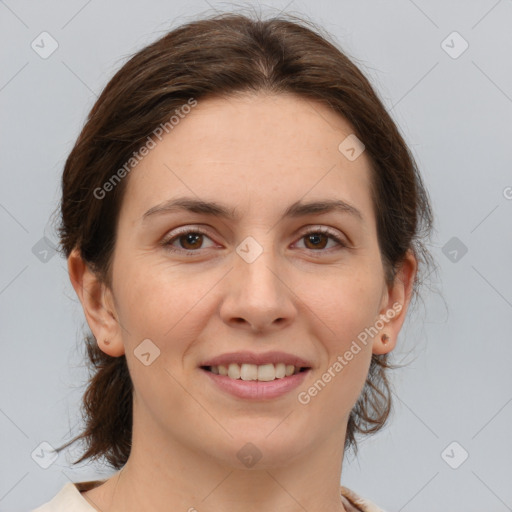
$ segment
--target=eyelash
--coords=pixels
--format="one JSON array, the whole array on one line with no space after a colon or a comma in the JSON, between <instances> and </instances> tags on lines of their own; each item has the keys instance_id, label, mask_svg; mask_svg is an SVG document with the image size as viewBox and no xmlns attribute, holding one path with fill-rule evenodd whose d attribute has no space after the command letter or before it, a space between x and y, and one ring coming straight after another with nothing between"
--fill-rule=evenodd
<instances>
[{"instance_id":1,"label":"eyelash","mask_svg":"<svg viewBox=\"0 0 512 512\"><path fill-rule=\"evenodd\" d=\"M192 234L201 234L211 239L208 233L199 228L188 228L175 234L170 238L166 238L162 243L166 250L175 253L180 253L189 256L193 256L198 253L201 249L192 250L188 250L181 248L176 248L171 245L174 241L185 235ZM321 227L319 228L315 228L303 233L299 239L302 239L311 234L324 234L336 242L340 246L337 248L348 248L348 245L333 232L326 228ZM321 249L317 250L313 249L308 250L314 252L326 252L331 250L329 249Z\"/></svg>"}]
</instances>

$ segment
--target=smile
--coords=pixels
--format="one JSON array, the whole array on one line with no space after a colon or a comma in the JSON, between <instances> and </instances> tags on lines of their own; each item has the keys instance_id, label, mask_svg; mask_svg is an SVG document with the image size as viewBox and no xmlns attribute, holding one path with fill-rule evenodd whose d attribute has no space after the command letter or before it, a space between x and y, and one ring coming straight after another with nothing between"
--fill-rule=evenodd
<instances>
[{"instance_id":1,"label":"smile","mask_svg":"<svg viewBox=\"0 0 512 512\"><path fill-rule=\"evenodd\" d=\"M230 368L233 376L226 375L222 375L211 370L212 367L201 367L200 370L214 387L223 393L239 399L255 401L265 401L278 398L283 397L301 385L306 377L311 372L311 368L301 368L293 366L293 373L287 376L285 367L285 377L279 377L269 378L277 371L282 372L282 368L278 365L246 365L250 367L255 367L259 374L260 368L272 366L272 368L263 369L262 372L267 372L267 380L245 380L240 377L236 377L237 372L241 374L247 372L254 374L254 368L246 370L243 369L245 364L239 365L235 363L231 363L228 367L224 367L228 373Z\"/></svg>"},{"instance_id":2,"label":"smile","mask_svg":"<svg viewBox=\"0 0 512 512\"><path fill-rule=\"evenodd\" d=\"M228 365L219 365L203 367L206 370L214 374L228 377L235 380L268 382L291 376L307 369L306 367L298 367L283 363L272 364L272 363L260 365L245 363L232 363Z\"/></svg>"}]
</instances>

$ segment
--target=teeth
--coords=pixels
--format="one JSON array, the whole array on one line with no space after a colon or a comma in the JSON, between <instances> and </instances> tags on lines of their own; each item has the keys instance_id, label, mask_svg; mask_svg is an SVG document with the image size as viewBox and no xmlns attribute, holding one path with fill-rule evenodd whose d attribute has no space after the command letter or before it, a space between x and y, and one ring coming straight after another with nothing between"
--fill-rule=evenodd
<instances>
[{"instance_id":1,"label":"teeth","mask_svg":"<svg viewBox=\"0 0 512 512\"><path fill-rule=\"evenodd\" d=\"M285 377L286 373L286 365L283 363L279 363L275 365L275 374L276 378L281 378Z\"/></svg>"},{"instance_id":2,"label":"teeth","mask_svg":"<svg viewBox=\"0 0 512 512\"><path fill-rule=\"evenodd\" d=\"M240 367L238 364L234 363L233 363L229 365L228 370L228 376L233 379L239 379L240 377Z\"/></svg>"},{"instance_id":3,"label":"teeth","mask_svg":"<svg viewBox=\"0 0 512 512\"><path fill-rule=\"evenodd\" d=\"M245 381L257 380L260 381L270 381L283 378L300 372L300 367L296 367L293 365L285 365L284 363L257 365L244 363L240 364L232 363L228 366L222 365L214 366L210 366L209 369L212 373L227 376L233 379L241 379Z\"/></svg>"},{"instance_id":4,"label":"teeth","mask_svg":"<svg viewBox=\"0 0 512 512\"><path fill-rule=\"evenodd\" d=\"M262 381L270 381L275 380L276 376L276 372L275 369L274 364L268 364L264 365L256 366L257 370L257 380ZM242 367L244 366L246 365L242 365Z\"/></svg>"},{"instance_id":5,"label":"teeth","mask_svg":"<svg viewBox=\"0 0 512 512\"><path fill-rule=\"evenodd\" d=\"M240 367L240 375L241 379L246 381L251 380L258 380L259 368L262 368L255 365L249 364L242 364Z\"/></svg>"}]
</instances>

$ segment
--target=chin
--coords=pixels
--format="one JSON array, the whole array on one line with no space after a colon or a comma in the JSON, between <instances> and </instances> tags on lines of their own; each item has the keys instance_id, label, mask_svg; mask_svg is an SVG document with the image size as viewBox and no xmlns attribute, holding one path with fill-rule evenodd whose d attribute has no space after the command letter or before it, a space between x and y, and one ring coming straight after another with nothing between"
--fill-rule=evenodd
<instances>
[{"instance_id":1,"label":"chin","mask_svg":"<svg viewBox=\"0 0 512 512\"><path fill-rule=\"evenodd\" d=\"M289 427L283 427L279 433L279 422L273 421L269 429L269 421L248 429L240 429L232 439L226 440L223 453L218 453L225 463L238 469L251 470L261 470L287 466L303 453L304 445L304 437L290 432Z\"/></svg>"}]
</instances>

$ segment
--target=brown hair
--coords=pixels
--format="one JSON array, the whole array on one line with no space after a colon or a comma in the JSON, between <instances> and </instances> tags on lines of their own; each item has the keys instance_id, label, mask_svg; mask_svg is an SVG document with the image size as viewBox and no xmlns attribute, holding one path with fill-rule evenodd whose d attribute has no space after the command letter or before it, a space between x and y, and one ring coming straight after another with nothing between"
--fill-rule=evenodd
<instances>
[{"instance_id":1,"label":"brown hair","mask_svg":"<svg viewBox=\"0 0 512 512\"><path fill-rule=\"evenodd\" d=\"M77 247L83 259L107 285L111 286L111 264L116 235L115 229L127 178L122 179L101 201L93 192L106 183L154 133L156 127L167 122L172 114L189 100L263 91L275 94L294 93L305 99L321 101L349 121L372 163L372 198L375 209L379 245L388 283L392 283L407 251L411 249L418 260L428 266L432 258L422 239L431 232L433 220L428 196L411 153L390 116L365 77L352 61L311 22L289 15L266 20L254 19L242 14L224 13L184 24L138 52L114 75L96 102L65 164L62 179L61 222L59 228L61 251L66 258ZM124 465L130 455L132 427L132 385L125 356L111 357L99 349L92 334L87 334L86 345L92 375L83 398L82 411L85 427L80 434L61 447L58 451L79 440L86 442L87 450L74 464L89 458L104 458L117 470ZM398 366L390 364L386 355L373 354L364 388L348 419L345 448L353 447L357 454L356 433L373 433L382 428L391 410L391 391L386 369ZM420 280L418 271L413 288L415 297Z\"/></svg>"}]
</instances>

